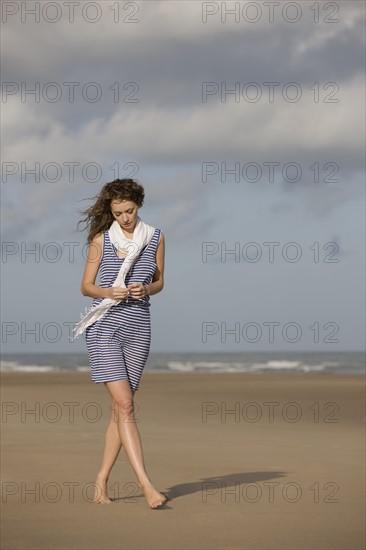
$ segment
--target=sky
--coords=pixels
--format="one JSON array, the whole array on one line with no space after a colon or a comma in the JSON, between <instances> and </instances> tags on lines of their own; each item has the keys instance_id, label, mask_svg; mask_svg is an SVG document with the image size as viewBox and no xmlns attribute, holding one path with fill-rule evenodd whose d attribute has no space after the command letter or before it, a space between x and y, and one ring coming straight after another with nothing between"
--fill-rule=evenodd
<instances>
[{"instance_id":1,"label":"sky","mask_svg":"<svg viewBox=\"0 0 366 550\"><path fill-rule=\"evenodd\" d=\"M87 254L86 231L76 225L106 182L131 176L144 186L146 199L138 214L147 223L161 229L166 240L164 291L151 297L152 352L356 351L365 349L365 39L363 2L238 2L158 1L118 2L105 0L97 2L39 2L8 2L2 2L2 134L1 229L2 251L1 303L3 352L87 352L84 336L69 342L70 330L93 300L79 292Z\"/></svg>"}]
</instances>

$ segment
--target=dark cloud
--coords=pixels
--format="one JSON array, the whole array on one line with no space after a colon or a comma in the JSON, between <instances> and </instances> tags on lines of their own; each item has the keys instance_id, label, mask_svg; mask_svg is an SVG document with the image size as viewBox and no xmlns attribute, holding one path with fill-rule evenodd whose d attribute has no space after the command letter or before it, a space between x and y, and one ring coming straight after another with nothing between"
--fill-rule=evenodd
<instances>
[{"instance_id":1,"label":"dark cloud","mask_svg":"<svg viewBox=\"0 0 366 550\"><path fill-rule=\"evenodd\" d=\"M363 119L364 6L357 2L340 2L339 24L313 23L308 13L297 25L283 22L250 25L230 23L222 24L218 18L202 24L200 3L182 2L142 2L140 6L141 23L119 27L104 21L96 25L80 23L74 26L64 20L55 25L7 22L4 29L3 81L24 82L30 89L35 83L98 82L103 89L103 99L94 104L78 100L72 103L62 99L56 103L34 102L30 96L24 104L16 96L5 103L4 122L7 132L4 148L4 160L32 162L95 161L108 166L116 162L136 161L146 173L163 168L170 173L154 184L150 198L152 207L158 209L179 239L180 233L210 226L211 217L200 219L204 199L201 191L200 168L202 162L297 162L307 168L315 163L337 162L340 168L340 185L332 190L312 184L308 178L295 185L276 178L280 196L271 213L281 212L291 200L301 197L305 208L309 209L317 216L322 216L361 196L364 166ZM221 103L219 93L204 104L201 100L202 82L225 82L229 88L236 82L297 82L308 96L297 105L280 101L255 104L240 102ZM37 217L48 216L49 207L56 201L71 205L76 195L67 184L25 189L22 198L31 207L20 217L16 188L5 184L3 191L13 205L4 207L8 220L4 229L20 236L33 228ZM339 84L339 104L314 104L308 86L315 82L323 83L333 81ZM139 103L114 103L108 87L114 83L137 82ZM191 178L175 176L183 166L192 168ZM87 187L77 182L79 196L83 195ZM184 219L188 209L191 213L191 221Z\"/></svg>"}]
</instances>

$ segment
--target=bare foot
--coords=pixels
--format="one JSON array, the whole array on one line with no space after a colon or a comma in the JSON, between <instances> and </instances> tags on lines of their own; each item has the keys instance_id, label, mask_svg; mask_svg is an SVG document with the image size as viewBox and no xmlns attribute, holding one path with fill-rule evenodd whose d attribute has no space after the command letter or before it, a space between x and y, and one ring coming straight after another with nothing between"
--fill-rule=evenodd
<instances>
[{"instance_id":1,"label":"bare foot","mask_svg":"<svg viewBox=\"0 0 366 550\"><path fill-rule=\"evenodd\" d=\"M137 485L142 489L150 507L150 508L154 509L164 504L171 499L164 494L159 492L154 488L152 484L146 484L144 487L140 484Z\"/></svg>"},{"instance_id":2,"label":"bare foot","mask_svg":"<svg viewBox=\"0 0 366 550\"><path fill-rule=\"evenodd\" d=\"M112 503L107 494L107 479L105 479L97 477L95 489L95 493L93 502L95 503L106 504Z\"/></svg>"}]
</instances>

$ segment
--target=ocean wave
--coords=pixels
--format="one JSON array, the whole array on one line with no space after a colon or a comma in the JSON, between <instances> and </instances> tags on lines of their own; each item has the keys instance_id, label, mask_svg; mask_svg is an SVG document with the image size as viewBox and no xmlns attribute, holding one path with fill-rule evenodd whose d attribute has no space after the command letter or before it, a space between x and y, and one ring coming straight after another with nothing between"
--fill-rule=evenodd
<instances>
[{"instance_id":1,"label":"ocean wave","mask_svg":"<svg viewBox=\"0 0 366 550\"><path fill-rule=\"evenodd\" d=\"M25 364L20 364L15 361L1 361L0 366L0 370L3 372L47 372L58 371L62 370L58 367L53 365L47 365Z\"/></svg>"},{"instance_id":2,"label":"ocean wave","mask_svg":"<svg viewBox=\"0 0 366 550\"><path fill-rule=\"evenodd\" d=\"M305 364L300 361L280 360L271 360L259 363L220 361L168 361L167 366L168 370L174 372L239 372L249 373L252 372L278 372L282 371L317 372L321 372L333 368L339 367L338 362L325 362L313 365Z\"/></svg>"},{"instance_id":3,"label":"ocean wave","mask_svg":"<svg viewBox=\"0 0 366 550\"><path fill-rule=\"evenodd\" d=\"M301 353L281 356L277 353L271 356L262 354L224 354L200 354L174 354L170 356L166 354L152 354L145 368L146 372L195 373L268 373L327 373L365 374L364 355L360 353L340 354L330 354L328 357L320 354ZM7 354L3 355L0 365L1 372L47 373L56 372L90 372L87 355L83 354L74 354L50 353L48 354Z\"/></svg>"}]
</instances>

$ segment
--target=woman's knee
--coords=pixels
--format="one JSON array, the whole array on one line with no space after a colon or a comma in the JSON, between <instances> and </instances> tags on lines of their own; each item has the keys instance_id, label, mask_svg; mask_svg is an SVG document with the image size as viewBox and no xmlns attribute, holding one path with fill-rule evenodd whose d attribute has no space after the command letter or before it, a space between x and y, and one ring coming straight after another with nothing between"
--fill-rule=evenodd
<instances>
[{"instance_id":1,"label":"woman's knee","mask_svg":"<svg viewBox=\"0 0 366 550\"><path fill-rule=\"evenodd\" d=\"M110 393L112 401L112 414L119 413L129 413L133 410L134 402L134 395L135 391L130 388L129 384L124 381L117 381L119 382L106 383L107 387Z\"/></svg>"},{"instance_id":2,"label":"woman's knee","mask_svg":"<svg viewBox=\"0 0 366 550\"><path fill-rule=\"evenodd\" d=\"M122 398L117 400L112 400L112 407L111 405L112 412L111 416L117 423L119 418L126 418L134 416L134 404L133 399L126 399Z\"/></svg>"}]
</instances>

